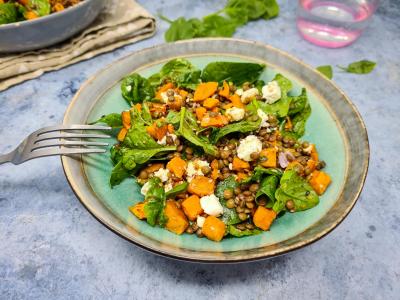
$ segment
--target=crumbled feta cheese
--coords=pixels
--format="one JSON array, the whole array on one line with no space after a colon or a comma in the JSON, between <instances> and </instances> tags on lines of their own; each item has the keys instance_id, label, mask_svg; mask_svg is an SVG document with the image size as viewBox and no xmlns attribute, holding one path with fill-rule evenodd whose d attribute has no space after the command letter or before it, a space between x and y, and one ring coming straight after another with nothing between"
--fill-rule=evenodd
<instances>
[{"instance_id":1,"label":"crumbled feta cheese","mask_svg":"<svg viewBox=\"0 0 400 300\"><path fill-rule=\"evenodd\" d=\"M242 96L243 94L243 89L237 89L235 92L237 95Z\"/></svg>"},{"instance_id":2,"label":"crumbled feta cheese","mask_svg":"<svg viewBox=\"0 0 400 300\"><path fill-rule=\"evenodd\" d=\"M239 121L243 119L245 114L245 110L241 108L233 107L232 108L228 108L225 113L231 120L235 121Z\"/></svg>"},{"instance_id":3,"label":"crumbled feta cheese","mask_svg":"<svg viewBox=\"0 0 400 300\"><path fill-rule=\"evenodd\" d=\"M223 208L218 198L214 194L210 194L212 195L204 196L200 199L200 203L202 208L206 214L217 217L223 213Z\"/></svg>"},{"instance_id":4,"label":"crumbled feta cheese","mask_svg":"<svg viewBox=\"0 0 400 300\"><path fill-rule=\"evenodd\" d=\"M171 182L167 182L164 186L165 193L166 192L167 192L173 189L173 186Z\"/></svg>"},{"instance_id":5,"label":"crumbled feta cheese","mask_svg":"<svg viewBox=\"0 0 400 300\"><path fill-rule=\"evenodd\" d=\"M168 97L167 92L162 92L160 95L162 99L163 102L166 103L168 102Z\"/></svg>"},{"instance_id":6,"label":"crumbled feta cheese","mask_svg":"<svg viewBox=\"0 0 400 300\"><path fill-rule=\"evenodd\" d=\"M281 90L279 84L278 85L277 81L272 81L267 84L268 85L263 86L262 90L263 98L267 100L265 101L270 104L271 104L277 101L281 98Z\"/></svg>"},{"instance_id":7,"label":"crumbled feta cheese","mask_svg":"<svg viewBox=\"0 0 400 300\"><path fill-rule=\"evenodd\" d=\"M243 139L241 140L239 145L237 149L237 154L239 158L244 160L247 161L251 161L251 154L255 152L257 153L261 152L262 148L262 142L254 135L250 135Z\"/></svg>"},{"instance_id":8,"label":"crumbled feta cheese","mask_svg":"<svg viewBox=\"0 0 400 300\"><path fill-rule=\"evenodd\" d=\"M174 134L171 134L167 132L167 133L162 139L157 141L157 143L161 145L165 145L167 144L166 140L169 135L172 139L173 139L174 143L177 138L178 137Z\"/></svg>"},{"instance_id":9,"label":"crumbled feta cheese","mask_svg":"<svg viewBox=\"0 0 400 300\"><path fill-rule=\"evenodd\" d=\"M209 163L206 161L200 160L198 159L194 161L189 161L187 167L186 171L187 181L189 182L196 176L203 176L204 174L201 170L201 168L205 166L208 167L209 167Z\"/></svg>"},{"instance_id":10,"label":"crumbled feta cheese","mask_svg":"<svg viewBox=\"0 0 400 300\"><path fill-rule=\"evenodd\" d=\"M257 88L251 88L243 92L243 94L241 96L241 100L242 102L246 102L247 99L252 99L259 95L259 92Z\"/></svg>"},{"instance_id":11,"label":"crumbled feta cheese","mask_svg":"<svg viewBox=\"0 0 400 300\"><path fill-rule=\"evenodd\" d=\"M159 177L162 182L166 182L169 178L169 170L167 169L161 168L153 174L155 175L153 176Z\"/></svg>"},{"instance_id":12,"label":"crumbled feta cheese","mask_svg":"<svg viewBox=\"0 0 400 300\"><path fill-rule=\"evenodd\" d=\"M257 114L261 120L260 127L268 127L271 125L267 122L268 120L268 115L265 113L260 109L258 109L257 112Z\"/></svg>"},{"instance_id":13,"label":"crumbled feta cheese","mask_svg":"<svg viewBox=\"0 0 400 300\"><path fill-rule=\"evenodd\" d=\"M303 151L309 154L312 152L313 147L312 143L311 145L310 143L308 147L303 149Z\"/></svg>"},{"instance_id":14,"label":"crumbled feta cheese","mask_svg":"<svg viewBox=\"0 0 400 300\"><path fill-rule=\"evenodd\" d=\"M206 218L201 216L197 216L197 223L198 227L202 228L204 224Z\"/></svg>"},{"instance_id":15,"label":"crumbled feta cheese","mask_svg":"<svg viewBox=\"0 0 400 300\"><path fill-rule=\"evenodd\" d=\"M230 162L228 166L229 170L233 170L233 164L231 163Z\"/></svg>"},{"instance_id":16,"label":"crumbled feta cheese","mask_svg":"<svg viewBox=\"0 0 400 300\"><path fill-rule=\"evenodd\" d=\"M150 184L151 183L147 182L142 186L141 190L141 194L145 196L149 190L150 186Z\"/></svg>"}]
</instances>

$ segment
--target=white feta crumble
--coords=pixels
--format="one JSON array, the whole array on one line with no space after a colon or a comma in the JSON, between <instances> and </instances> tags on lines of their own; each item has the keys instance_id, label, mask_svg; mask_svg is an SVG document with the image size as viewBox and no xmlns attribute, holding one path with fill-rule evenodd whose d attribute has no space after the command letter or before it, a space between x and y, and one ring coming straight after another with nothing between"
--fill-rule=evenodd
<instances>
[{"instance_id":1,"label":"white feta crumble","mask_svg":"<svg viewBox=\"0 0 400 300\"><path fill-rule=\"evenodd\" d=\"M218 198L214 194L210 194L212 195L204 196L200 199L200 203L202 208L206 214L217 217L223 213L223 208Z\"/></svg>"},{"instance_id":2,"label":"white feta crumble","mask_svg":"<svg viewBox=\"0 0 400 300\"><path fill-rule=\"evenodd\" d=\"M257 88L251 88L243 92L243 94L241 96L241 100L242 102L246 102L246 100L252 98L250 99L257 97L255 96L259 95L259 92Z\"/></svg>"},{"instance_id":3,"label":"white feta crumble","mask_svg":"<svg viewBox=\"0 0 400 300\"><path fill-rule=\"evenodd\" d=\"M163 92L160 94L163 102L166 103L168 102L168 97L167 92Z\"/></svg>"},{"instance_id":4,"label":"white feta crumble","mask_svg":"<svg viewBox=\"0 0 400 300\"><path fill-rule=\"evenodd\" d=\"M243 139L241 140L239 145L237 149L237 154L239 158L244 160L247 161L251 161L251 154L255 152L260 153L262 149L262 142L254 135L250 135Z\"/></svg>"},{"instance_id":5,"label":"white feta crumble","mask_svg":"<svg viewBox=\"0 0 400 300\"><path fill-rule=\"evenodd\" d=\"M242 96L243 94L243 89L237 89L235 92L237 95Z\"/></svg>"},{"instance_id":6,"label":"white feta crumble","mask_svg":"<svg viewBox=\"0 0 400 300\"><path fill-rule=\"evenodd\" d=\"M232 108L228 108L225 113L231 120L235 121L239 121L243 119L245 115L245 110L241 108L233 107Z\"/></svg>"},{"instance_id":7,"label":"white feta crumble","mask_svg":"<svg viewBox=\"0 0 400 300\"><path fill-rule=\"evenodd\" d=\"M203 160L198 159L194 161L189 161L187 167L186 171L187 181L189 182L196 176L203 176L204 174L201 170L202 167L209 167L209 163L207 161L203 161Z\"/></svg>"},{"instance_id":8,"label":"white feta crumble","mask_svg":"<svg viewBox=\"0 0 400 300\"><path fill-rule=\"evenodd\" d=\"M257 114L261 120L260 127L268 127L271 125L267 122L268 120L268 115L265 113L260 109L258 109L257 112Z\"/></svg>"},{"instance_id":9,"label":"white feta crumble","mask_svg":"<svg viewBox=\"0 0 400 300\"><path fill-rule=\"evenodd\" d=\"M167 182L164 186L165 193L166 192L167 192L173 189L173 186L171 182Z\"/></svg>"},{"instance_id":10,"label":"white feta crumble","mask_svg":"<svg viewBox=\"0 0 400 300\"><path fill-rule=\"evenodd\" d=\"M151 183L147 182L142 186L141 190L141 194L145 196L149 190L150 186L150 184Z\"/></svg>"},{"instance_id":11,"label":"white feta crumble","mask_svg":"<svg viewBox=\"0 0 400 300\"><path fill-rule=\"evenodd\" d=\"M178 137L174 134L171 134L167 132L167 133L162 139L157 141L157 143L161 145L165 145L167 144L166 140L169 135L172 139L173 139L174 143L177 138Z\"/></svg>"},{"instance_id":12,"label":"white feta crumble","mask_svg":"<svg viewBox=\"0 0 400 300\"><path fill-rule=\"evenodd\" d=\"M158 177L163 182L164 182L168 181L169 177L168 174L169 176L169 171L168 169L160 168L159 170L154 173L154 176Z\"/></svg>"},{"instance_id":13,"label":"white feta crumble","mask_svg":"<svg viewBox=\"0 0 400 300\"><path fill-rule=\"evenodd\" d=\"M271 104L277 101L281 98L281 90L279 85L276 80L269 82L267 85L263 86L262 90L263 98L267 100L265 101L270 104Z\"/></svg>"},{"instance_id":14,"label":"white feta crumble","mask_svg":"<svg viewBox=\"0 0 400 300\"><path fill-rule=\"evenodd\" d=\"M313 144L309 144L309 146L308 147L303 149L303 151L309 154L311 153L313 148Z\"/></svg>"},{"instance_id":15,"label":"white feta crumble","mask_svg":"<svg viewBox=\"0 0 400 300\"><path fill-rule=\"evenodd\" d=\"M198 227L202 228L204 224L206 218L201 216L197 216L197 223Z\"/></svg>"},{"instance_id":16,"label":"white feta crumble","mask_svg":"<svg viewBox=\"0 0 400 300\"><path fill-rule=\"evenodd\" d=\"M233 164L231 163L230 162L228 166L229 170L233 170Z\"/></svg>"}]
</instances>

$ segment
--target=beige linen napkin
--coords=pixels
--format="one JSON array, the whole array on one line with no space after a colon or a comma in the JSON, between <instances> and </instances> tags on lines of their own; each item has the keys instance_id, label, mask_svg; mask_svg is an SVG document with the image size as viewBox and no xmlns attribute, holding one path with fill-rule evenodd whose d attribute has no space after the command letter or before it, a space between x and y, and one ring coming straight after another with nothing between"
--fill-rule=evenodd
<instances>
[{"instance_id":1,"label":"beige linen napkin","mask_svg":"<svg viewBox=\"0 0 400 300\"><path fill-rule=\"evenodd\" d=\"M44 72L57 70L80 61L88 59L105 52L111 51L117 48L149 37L153 35L155 31L155 20L149 13L133 0L111 0L107 2L107 7L91 25L79 35L61 44L48 48L24 53L5 55L0 55L0 91L4 90L18 83L41 76Z\"/></svg>"}]
</instances>

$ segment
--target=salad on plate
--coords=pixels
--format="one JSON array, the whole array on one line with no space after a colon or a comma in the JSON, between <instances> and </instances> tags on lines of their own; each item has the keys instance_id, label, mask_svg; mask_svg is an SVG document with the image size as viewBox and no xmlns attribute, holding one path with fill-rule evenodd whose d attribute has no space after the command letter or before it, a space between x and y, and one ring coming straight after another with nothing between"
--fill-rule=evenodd
<instances>
[{"instance_id":1,"label":"salad on plate","mask_svg":"<svg viewBox=\"0 0 400 300\"><path fill-rule=\"evenodd\" d=\"M194 234L218 242L225 238L255 235L269 230L274 221L285 213L294 213L312 208L319 204L319 196L323 194L331 182L330 176L322 170L326 164L319 156L316 145L302 139L311 110L305 87L299 95L292 95L292 82L282 74L277 74L267 83L259 78L266 65L254 63L218 61L209 63L202 71L186 59L178 58L167 62L158 73L146 78L137 73L130 74L122 80L121 91L123 98L129 103L130 109L101 117L96 123L104 123L118 129L117 142L111 149L111 159L114 165L109 182L113 188L126 179L134 177L140 185L144 200L136 199L129 209L136 217L152 226L160 226L176 234Z\"/></svg>"}]
</instances>

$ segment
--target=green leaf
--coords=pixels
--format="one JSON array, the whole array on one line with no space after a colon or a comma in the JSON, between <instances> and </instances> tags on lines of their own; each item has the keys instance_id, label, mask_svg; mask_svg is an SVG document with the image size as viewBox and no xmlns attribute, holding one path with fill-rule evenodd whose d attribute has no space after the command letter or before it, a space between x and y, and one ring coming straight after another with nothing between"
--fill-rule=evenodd
<instances>
[{"instance_id":1,"label":"green leaf","mask_svg":"<svg viewBox=\"0 0 400 300\"><path fill-rule=\"evenodd\" d=\"M231 19L230 19L214 14L208 16L203 19L203 23L198 36L196 37L232 37L238 25L238 23Z\"/></svg>"},{"instance_id":2,"label":"green leaf","mask_svg":"<svg viewBox=\"0 0 400 300\"><path fill-rule=\"evenodd\" d=\"M329 79L332 79L333 75L332 67L329 65L323 65L325 66L320 66L316 68L317 70Z\"/></svg>"},{"instance_id":3,"label":"green leaf","mask_svg":"<svg viewBox=\"0 0 400 300\"><path fill-rule=\"evenodd\" d=\"M164 210L166 203L166 195L160 179L158 177L154 177L149 180L149 189L145 197L145 201L144 210L146 217L147 223L154 227L157 224L161 226L164 226L167 220L166 216L164 214Z\"/></svg>"},{"instance_id":4,"label":"green leaf","mask_svg":"<svg viewBox=\"0 0 400 300\"><path fill-rule=\"evenodd\" d=\"M183 182L183 183L177 185L172 189L167 192L166 193L166 198L175 198L176 196L177 195L186 192L187 188L188 188L188 184L187 182Z\"/></svg>"},{"instance_id":5,"label":"green leaf","mask_svg":"<svg viewBox=\"0 0 400 300\"><path fill-rule=\"evenodd\" d=\"M123 165L122 161L119 161L112 170L110 178L110 184L112 188L117 185L119 185L122 181L130 176L130 173L125 168Z\"/></svg>"},{"instance_id":6,"label":"green leaf","mask_svg":"<svg viewBox=\"0 0 400 300\"><path fill-rule=\"evenodd\" d=\"M377 63L370 61L366 60L362 60L360 61L354 62L345 67L337 66L341 69L349 73L362 74L367 74L371 72L375 68L376 64Z\"/></svg>"},{"instance_id":7,"label":"green leaf","mask_svg":"<svg viewBox=\"0 0 400 300\"><path fill-rule=\"evenodd\" d=\"M283 173L280 169L270 168L265 168L258 165L254 169L252 176L250 176L243 180L242 181L241 183L248 183L252 181L260 182L263 176L266 175L273 175L279 177L281 177Z\"/></svg>"},{"instance_id":8,"label":"green leaf","mask_svg":"<svg viewBox=\"0 0 400 300\"><path fill-rule=\"evenodd\" d=\"M285 171L280 181L280 185L275 194L276 201L272 209L278 213L285 209L286 202L293 199L295 211L301 211L309 209L315 206L319 203L319 197L307 181L303 177L299 176L295 170L285 170Z\"/></svg>"},{"instance_id":9,"label":"green leaf","mask_svg":"<svg viewBox=\"0 0 400 300\"><path fill-rule=\"evenodd\" d=\"M256 200L257 202L257 198L263 195L266 195L270 201L269 200L266 207L271 208L275 202L275 193L279 182L279 178L280 177L272 175L274 176L269 176L262 179L259 189L256 194Z\"/></svg>"},{"instance_id":10,"label":"green leaf","mask_svg":"<svg viewBox=\"0 0 400 300\"><path fill-rule=\"evenodd\" d=\"M89 123L90 125L98 123L103 123L113 128L118 128L122 127L122 119L121 114L115 113L110 113L112 114L104 115L99 119L93 122Z\"/></svg>"},{"instance_id":11,"label":"green leaf","mask_svg":"<svg viewBox=\"0 0 400 300\"><path fill-rule=\"evenodd\" d=\"M235 237L239 237L256 235L262 233L263 231L256 228L251 230L248 229L242 230L237 229L235 226L231 225L230 225L228 229L228 233Z\"/></svg>"},{"instance_id":12,"label":"green leaf","mask_svg":"<svg viewBox=\"0 0 400 300\"><path fill-rule=\"evenodd\" d=\"M168 42L173 42L173 41L189 39L197 37L197 36L201 30L202 23L198 18L187 19L183 18L185 17L181 17L171 22L170 23L170 27L165 33L165 40ZM167 20L163 16L162 19Z\"/></svg>"},{"instance_id":13,"label":"green leaf","mask_svg":"<svg viewBox=\"0 0 400 300\"><path fill-rule=\"evenodd\" d=\"M165 121L169 124L175 125L174 126L174 127L179 125L180 121L181 114L178 112L171 110L170 110L167 115Z\"/></svg>"},{"instance_id":14,"label":"green leaf","mask_svg":"<svg viewBox=\"0 0 400 300\"><path fill-rule=\"evenodd\" d=\"M157 87L162 84L164 80L169 79L179 87L183 87L195 90L200 81L201 70L194 66L192 63L185 59L181 58L177 58L172 60L168 62L161 68L160 72L153 75L149 77L148 81L153 87Z\"/></svg>"},{"instance_id":15,"label":"green leaf","mask_svg":"<svg viewBox=\"0 0 400 300\"><path fill-rule=\"evenodd\" d=\"M196 134L193 130L193 128L189 125L188 120L195 117L189 115L192 113L188 111L184 107L181 109L180 124L179 129L175 132L193 144L202 148L208 154L215 156L217 152L218 151L216 147L209 142L205 137L201 137L197 135Z\"/></svg>"},{"instance_id":16,"label":"green leaf","mask_svg":"<svg viewBox=\"0 0 400 300\"><path fill-rule=\"evenodd\" d=\"M159 153L165 152L174 151L176 150L176 146L169 146L167 147L161 147L149 149L131 149L123 148L119 151L122 153L122 162L124 166L127 170L132 170L138 165L144 164L154 156Z\"/></svg>"},{"instance_id":17,"label":"green leaf","mask_svg":"<svg viewBox=\"0 0 400 300\"><path fill-rule=\"evenodd\" d=\"M264 64L247 63L239 62L212 62L207 65L204 69L202 73L201 77L204 82L210 81L223 82L223 81L232 82L237 85L241 85L246 82L255 82L259 77L262 72L265 68Z\"/></svg>"},{"instance_id":18,"label":"green leaf","mask_svg":"<svg viewBox=\"0 0 400 300\"><path fill-rule=\"evenodd\" d=\"M303 88L301 94L298 96L288 97L291 99L289 108L288 115L291 116L296 114L304 110L308 103L308 101L307 92L305 88Z\"/></svg>"},{"instance_id":19,"label":"green leaf","mask_svg":"<svg viewBox=\"0 0 400 300\"><path fill-rule=\"evenodd\" d=\"M121 89L122 95L129 105L153 99L155 93L154 88L150 85L149 81L145 78L136 73L134 73L125 77L122 81L121 85Z\"/></svg>"},{"instance_id":20,"label":"green leaf","mask_svg":"<svg viewBox=\"0 0 400 300\"><path fill-rule=\"evenodd\" d=\"M266 6L267 6L267 10L265 14L263 16L264 19L267 20L274 18L278 16L280 11L280 8L276 0L265 0Z\"/></svg>"},{"instance_id":21,"label":"green leaf","mask_svg":"<svg viewBox=\"0 0 400 300\"><path fill-rule=\"evenodd\" d=\"M29 11L32 11L40 17L48 15L51 13L51 8L50 4L48 0L28 0L28 4L24 5L22 9L23 13L25 13ZM25 7L25 11L24 9Z\"/></svg>"},{"instance_id":22,"label":"green leaf","mask_svg":"<svg viewBox=\"0 0 400 300\"><path fill-rule=\"evenodd\" d=\"M297 140L297 139L301 138L304 134L305 133L306 123L308 119L311 114L311 108L309 104L308 105L308 101L304 109L298 113L293 116L291 121L292 123L292 129L289 131L285 129L285 122L287 121L282 122L280 129L282 135L288 137L292 138Z\"/></svg>"},{"instance_id":23,"label":"green leaf","mask_svg":"<svg viewBox=\"0 0 400 300\"><path fill-rule=\"evenodd\" d=\"M17 8L14 3L4 3L0 4L0 25L2 24L6 24L16 22L18 21L18 12Z\"/></svg>"},{"instance_id":24,"label":"green leaf","mask_svg":"<svg viewBox=\"0 0 400 300\"><path fill-rule=\"evenodd\" d=\"M235 209L230 209L226 207L226 200L224 197L224 191L228 189L232 190L233 191L239 185L233 176L231 176L221 181L217 184L217 186L215 192L215 194L219 199L223 207L223 214L221 220L227 225L231 225L236 224L242 222L239 218L237 213Z\"/></svg>"},{"instance_id":25,"label":"green leaf","mask_svg":"<svg viewBox=\"0 0 400 300\"><path fill-rule=\"evenodd\" d=\"M279 13L279 7L275 0L229 0L224 10L227 15L236 20L238 23L243 24L247 23L248 21L255 20L260 18L264 18L266 20L276 17Z\"/></svg>"},{"instance_id":26,"label":"green leaf","mask_svg":"<svg viewBox=\"0 0 400 300\"><path fill-rule=\"evenodd\" d=\"M272 80L277 82L281 90L282 96L282 97L287 95L287 94L292 88L292 82L287 78L281 74L276 74L275 78Z\"/></svg>"}]
</instances>

